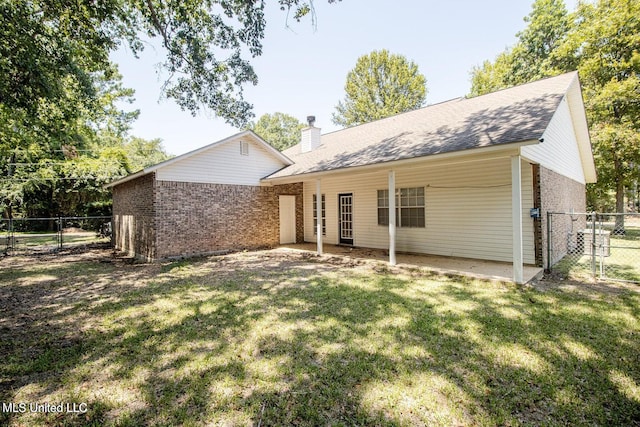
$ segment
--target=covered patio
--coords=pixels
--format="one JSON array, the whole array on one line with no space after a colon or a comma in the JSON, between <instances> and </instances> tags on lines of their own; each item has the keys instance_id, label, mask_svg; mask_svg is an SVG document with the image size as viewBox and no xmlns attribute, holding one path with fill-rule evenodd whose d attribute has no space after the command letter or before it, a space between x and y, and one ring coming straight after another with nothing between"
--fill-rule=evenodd
<instances>
[{"instance_id":1,"label":"covered patio","mask_svg":"<svg viewBox=\"0 0 640 427\"><path fill-rule=\"evenodd\" d=\"M480 279L513 282L513 263L461 258L422 254L396 253L396 265L403 267L415 267L443 274L451 274ZM337 245L323 244L323 256L336 256L375 261L388 265L389 255L388 251L380 249L361 248ZM281 245L278 250L308 252L317 255L317 245L313 243ZM523 270L523 283L527 283L543 274L543 268L524 265Z\"/></svg>"}]
</instances>

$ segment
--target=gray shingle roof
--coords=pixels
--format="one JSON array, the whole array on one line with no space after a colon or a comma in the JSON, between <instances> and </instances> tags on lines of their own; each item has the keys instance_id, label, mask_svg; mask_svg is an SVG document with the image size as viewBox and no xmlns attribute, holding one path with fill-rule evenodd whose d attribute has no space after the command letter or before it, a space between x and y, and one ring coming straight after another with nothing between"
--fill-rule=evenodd
<instances>
[{"instance_id":1,"label":"gray shingle roof","mask_svg":"<svg viewBox=\"0 0 640 427\"><path fill-rule=\"evenodd\" d=\"M460 98L361 125L322 135L320 147L308 153L300 153L300 143L282 152L295 163L267 177L274 178L367 165L431 155L538 139L542 136L559 104L569 87L577 77L576 71L469 99Z\"/></svg>"}]
</instances>

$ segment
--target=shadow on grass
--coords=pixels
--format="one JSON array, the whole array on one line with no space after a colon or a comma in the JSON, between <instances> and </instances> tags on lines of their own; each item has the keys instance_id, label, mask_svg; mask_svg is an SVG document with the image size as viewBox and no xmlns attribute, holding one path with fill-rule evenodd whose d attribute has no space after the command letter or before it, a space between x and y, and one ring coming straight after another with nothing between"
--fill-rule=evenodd
<instances>
[{"instance_id":1,"label":"shadow on grass","mask_svg":"<svg viewBox=\"0 0 640 427\"><path fill-rule=\"evenodd\" d=\"M2 298L18 298L22 308L3 311L0 325L13 341L0 344L0 354L10 362L1 368L0 399L5 402L42 401L88 402L87 414L0 414L0 423L54 425L390 425L638 425L640 410L639 294L629 293L598 298L567 292L523 290L514 286L449 277L381 274L296 258L263 257L249 254L169 264L159 268L95 263L42 267L0 273L16 280L14 285L0 280ZM34 317L24 320L9 316L30 314ZM27 336L26 342L17 343L20 335Z\"/></svg>"}]
</instances>

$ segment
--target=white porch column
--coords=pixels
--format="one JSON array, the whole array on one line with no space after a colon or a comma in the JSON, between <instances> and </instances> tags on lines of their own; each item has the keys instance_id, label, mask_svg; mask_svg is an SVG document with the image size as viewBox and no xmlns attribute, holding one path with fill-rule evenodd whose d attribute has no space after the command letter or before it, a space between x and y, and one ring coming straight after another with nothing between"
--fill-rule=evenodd
<instances>
[{"instance_id":1,"label":"white porch column","mask_svg":"<svg viewBox=\"0 0 640 427\"><path fill-rule=\"evenodd\" d=\"M521 178L521 157L517 155L511 157L512 202L512 229L513 263L513 281L518 284L523 284L523 244L522 233L523 229L522 218L522 201Z\"/></svg>"},{"instance_id":2,"label":"white porch column","mask_svg":"<svg viewBox=\"0 0 640 427\"><path fill-rule=\"evenodd\" d=\"M389 198L388 203L389 215L389 261L390 265L396 265L396 217L395 210L396 212L395 189L395 171L391 170L388 177L388 194Z\"/></svg>"},{"instance_id":3,"label":"white porch column","mask_svg":"<svg viewBox=\"0 0 640 427\"><path fill-rule=\"evenodd\" d=\"M316 181L316 200L317 224L316 228L317 234L317 254L322 256L323 252L323 248L322 225L322 202L321 183L321 179L318 178Z\"/></svg>"}]
</instances>

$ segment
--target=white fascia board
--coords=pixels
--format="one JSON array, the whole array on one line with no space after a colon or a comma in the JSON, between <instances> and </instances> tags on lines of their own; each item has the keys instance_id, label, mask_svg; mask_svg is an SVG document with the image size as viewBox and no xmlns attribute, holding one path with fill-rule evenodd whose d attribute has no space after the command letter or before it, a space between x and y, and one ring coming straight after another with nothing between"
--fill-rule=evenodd
<instances>
[{"instance_id":1,"label":"white fascia board","mask_svg":"<svg viewBox=\"0 0 640 427\"><path fill-rule=\"evenodd\" d=\"M568 89L567 98L570 112L578 144L578 148L580 155L584 175L586 183L595 183L597 180L597 174L594 161L593 152L583 98L578 75L577 73L575 78Z\"/></svg>"},{"instance_id":2,"label":"white fascia board","mask_svg":"<svg viewBox=\"0 0 640 427\"><path fill-rule=\"evenodd\" d=\"M126 176L116 180L102 186L106 189L114 187L118 185L135 179L150 173L144 169L134 173Z\"/></svg>"}]
</instances>

